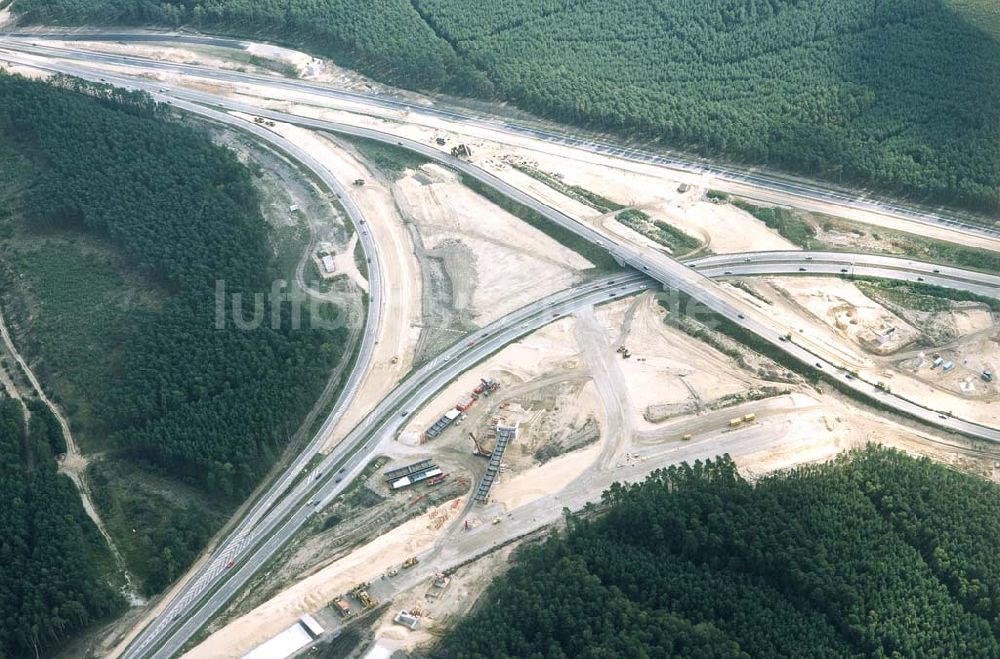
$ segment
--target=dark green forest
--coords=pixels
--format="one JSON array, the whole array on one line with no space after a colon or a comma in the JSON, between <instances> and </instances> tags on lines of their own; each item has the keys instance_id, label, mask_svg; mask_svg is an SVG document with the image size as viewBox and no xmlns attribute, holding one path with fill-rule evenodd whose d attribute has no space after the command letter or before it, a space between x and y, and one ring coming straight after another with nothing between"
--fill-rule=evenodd
<instances>
[{"instance_id":1,"label":"dark green forest","mask_svg":"<svg viewBox=\"0 0 1000 659\"><path fill-rule=\"evenodd\" d=\"M821 466L810 466L763 478L752 486L741 478L729 456L659 470L637 485L614 484L603 496L603 512L590 520L568 516L566 531L520 551L512 568L489 587L472 612L444 637L435 654L444 657L695 657L1000 656L1000 489L992 483L887 449L869 445Z\"/></svg>"},{"instance_id":2,"label":"dark green forest","mask_svg":"<svg viewBox=\"0 0 1000 659\"><path fill-rule=\"evenodd\" d=\"M456 0L383 0L375 4L350 0L19 0L14 8L27 22L189 24L208 30L266 37L298 44L381 79L401 85L505 100L543 116L706 155L815 175L841 184L868 185L923 201L988 212L1000 209L1000 40L1000 7L992 0L676 0L508 0L483 4Z\"/></svg>"},{"instance_id":3,"label":"dark green forest","mask_svg":"<svg viewBox=\"0 0 1000 659\"><path fill-rule=\"evenodd\" d=\"M21 339L46 382L68 383L68 389L54 388L71 416L76 407L89 409L85 436L102 440L110 464L131 461L152 474L174 479L225 507L235 505L273 465L288 438L318 396L342 351L345 329L322 329L302 307L299 330L294 328L290 300L266 298L259 327L238 329L227 311L224 329L217 328L216 281L224 281L228 295L241 294L249 302L270 292L273 258L267 230L249 174L230 151L214 146L207 134L169 119L166 109L142 95L60 78L53 86L0 74L0 137L5 147L20 154L19 166L7 170L23 187L12 205L24 236L3 251L6 268L5 297L24 331ZM119 513L118 532L147 550L124 551L132 570L142 577L146 591L154 592L175 578L213 530L203 516L183 505L173 511L166 500L108 484L106 467L95 478L95 498L105 514ZM95 240L117 248L154 293L152 302L137 305L116 298L97 310L57 297L78 284L65 276L17 277L10 265L35 266L53 235L70 236L61 249ZM61 331L78 338L77 346L55 345ZM145 521L151 526L132 538L130 528ZM76 325L94 324L89 333L78 333ZM26 308L19 299L35 300Z\"/></svg>"},{"instance_id":4,"label":"dark green forest","mask_svg":"<svg viewBox=\"0 0 1000 659\"><path fill-rule=\"evenodd\" d=\"M97 529L86 515L77 491L69 479L57 473L45 420L35 423L36 411L33 404L31 422L26 432L25 412L20 403L0 392L0 527L3 531L0 540L0 657L24 657L49 656L53 648L89 625L121 611L126 604L108 583L106 569L112 558Z\"/></svg>"}]
</instances>

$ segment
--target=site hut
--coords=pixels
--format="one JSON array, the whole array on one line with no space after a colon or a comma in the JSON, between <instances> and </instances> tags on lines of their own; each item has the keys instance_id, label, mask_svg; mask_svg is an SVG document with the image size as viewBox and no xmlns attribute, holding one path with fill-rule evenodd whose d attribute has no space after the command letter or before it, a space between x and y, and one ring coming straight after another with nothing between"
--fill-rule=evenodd
<instances>
[{"instance_id":1,"label":"site hut","mask_svg":"<svg viewBox=\"0 0 1000 659\"><path fill-rule=\"evenodd\" d=\"M333 273L335 269L335 264L334 260L332 256L327 254L321 257L321 261L325 272L328 273Z\"/></svg>"},{"instance_id":2,"label":"site hut","mask_svg":"<svg viewBox=\"0 0 1000 659\"><path fill-rule=\"evenodd\" d=\"M394 618L395 623L409 628L411 630L416 630L419 624L419 619L405 610L401 610Z\"/></svg>"},{"instance_id":3,"label":"site hut","mask_svg":"<svg viewBox=\"0 0 1000 659\"><path fill-rule=\"evenodd\" d=\"M294 624L256 647L241 658L244 659L273 659L277 657L292 657L323 634L324 628L310 615L305 615Z\"/></svg>"},{"instance_id":4,"label":"site hut","mask_svg":"<svg viewBox=\"0 0 1000 659\"><path fill-rule=\"evenodd\" d=\"M323 634L324 629L312 615L306 614L300 618L300 623L310 635L313 639L317 638Z\"/></svg>"}]
</instances>

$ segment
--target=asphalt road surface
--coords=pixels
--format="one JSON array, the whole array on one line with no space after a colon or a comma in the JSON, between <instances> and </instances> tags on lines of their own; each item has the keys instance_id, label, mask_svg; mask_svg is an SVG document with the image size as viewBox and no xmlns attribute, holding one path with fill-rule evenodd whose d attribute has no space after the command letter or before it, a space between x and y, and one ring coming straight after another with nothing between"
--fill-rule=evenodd
<instances>
[{"instance_id":1,"label":"asphalt road surface","mask_svg":"<svg viewBox=\"0 0 1000 659\"><path fill-rule=\"evenodd\" d=\"M874 277L920 283L969 292L982 296L1000 299L1000 276L988 273L897 257L856 253L805 251L777 251L738 253L705 257L685 262L692 268L711 278L785 274L798 275L826 275Z\"/></svg>"}]
</instances>

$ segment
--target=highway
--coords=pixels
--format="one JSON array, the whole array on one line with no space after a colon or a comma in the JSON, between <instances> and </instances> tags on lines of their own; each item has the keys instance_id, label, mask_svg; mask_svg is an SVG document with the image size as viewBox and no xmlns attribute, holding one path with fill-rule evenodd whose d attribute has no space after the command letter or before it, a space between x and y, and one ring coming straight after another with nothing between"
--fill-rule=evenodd
<instances>
[{"instance_id":1,"label":"highway","mask_svg":"<svg viewBox=\"0 0 1000 659\"><path fill-rule=\"evenodd\" d=\"M172 656L308 518L312 511L307 502L319 498L325 503L339 492L372 456L377 442L389 438L406 419L399 414L412 411L448 381L506 343L583 304L591 304L628 291L622 285L638 290L654 285L644 277L624 285L625 278L639 275L619 275L617 283L579 293L555 308L538 309L531 305L530 317L517 321L513 314L503 320L502 329L477 335L473 347L463 340L407 378L324 460L315 477L300 482L266 514L258 513L253 529L246 519L237 529L251 529L242 535L231 534L242 549L228 555L235 561L232 569L215 573L197 594L172 600L162 615L130 647L125 656ZM999 430L932 411L901 397L875 390L873 385L838 371L837 365L816 357L805 347L783 339L783 328L777 327L769 317L742 305L698 271L653 250L618 244L565 214L551 208L478 167L423 144L373 130L268 111L220 97L179 89L160 92L162 84L56 62L41 66L93 80L103 78L121 86L145 89L159 98L170 98L174 106L250 130L274 143L275 134L198 103L240 111L318 129L350 134L404 146L475 178L605 249L621 263L628 265L668 287L683 292L715 312L754 333L795 358L840 380L840 384L898 411L948 429L995 441L1000 440ZM211 593L197 604L194 615L186 614L207 591ZM299 472L290 470L283 479L292 480ZM186 613L174 623L173 617L180 610ZM39 67L38 61L28 60L21 63ZM209 564L218 567L217 558Z\"/></svg>"},{"instance_id":2,"label":"highway","mask_svg":"<svg viewBox=\"0 0 1000 659\"><path fill-rule=\"evenodd\" d=\"M0 34L0 44L22 51L84 61L136 66L143 69L176 73L235 83L253 83L418 115L430 116L471 126L479 126L506 133L636 162L667 167L695 174L709 174L723 180L741 183L806 199L828 202L855 209L897 216L911 221L942 226L961 232L1000 237L1000 228L966 221L956 217L920 210L884 200L862 198L854 191L837 189L814 182L790 178L753 170L720 165L693 158L656 153L596 139L583 138L549 128L536 127L499 118L475 115L465 110L429 106L389 97L355 92L320 83L233 71L226 71L203 66L165 62L141 57L104 54L92 51L42 46L37 43L44 40L81 41L157 41L181 43L197 43L243 49L246 42L222 37L154 32L30 33L9 32Z\"/></svg>"},{"instance_id":3,"label":"highway","mask_svg":"<svg viewBox=\"0 0 1000 659\"><path fill-rule=\"evenodd\" d=\"M808 364L824 364L828 373L841 379L842 384L897 410L931 423L995 441L1000 439L1000 431L971 422L942 416L940 412L926 409L917 403L878 390L871 384L838 372L835 365L818 359L805 348L780 339L784 331L765 321L750 319L749 312L724 298L716 297L704 276L657 252L640 250L612 244L608 239L474 166L422 144L375 131L314 120L306 120L282 113L259 111L255 114L279 121L287 121L310 127L354 134L411 148L462 171L543 214L548 218L606 248L615 258L696 299L712 310L749 329ZM240 586L301 527L311 512L306 508L295 508L295 501L308 500L310 496L321 498L321 506L341 491L337 486L311 495L296 491L286 498L288 505L275 511L255 533L255 537L266 537L264 543L253 551L231 579L172 634L162 649L179 648L183 640L196 633ZM370 417L343 442L344 451L336 451L324 461L323 469L332 471L355 445L368 436L377 441L390 437L395 430L388 421L376 429ZM374 447L366 443L350 462L345 461L344 484L363 468ZM464 360L454 362L436 377L439 381L434 390L444 385L464 369ZM408 411L419 402L400 403L391 394L378 409L389 403L396 410ZM443 359L452 357L451 352L424 366L436 368L444 365ZM252 106L235 107L227 102L226 106L253 113ZM285 509L291 515L282 522L278 517ZM153 656L171 656L168 652Z\"/></svg>"},{"instance_id":4,"label":"highway","mask_svg":"<svg viewBox=\"0 0 1000 659\"><path fill-rule=\"evenodd\" d=\"M973 293L981 296L1000 299L1000 276L951 266L946 266L905 258L870 254L812 251L776 251L739 253L709 256L687 261L686 265L713 279L759 275L826 275L872 277L921 283Z\"/></svg>"}]
</instances>

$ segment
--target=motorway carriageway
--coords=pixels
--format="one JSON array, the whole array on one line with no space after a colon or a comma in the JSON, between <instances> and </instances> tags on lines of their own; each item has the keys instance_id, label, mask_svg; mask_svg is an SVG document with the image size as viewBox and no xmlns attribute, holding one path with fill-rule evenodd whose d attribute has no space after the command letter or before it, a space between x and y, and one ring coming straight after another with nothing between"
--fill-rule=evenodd
<instances>
[{"instance_id":1,"label":"motorway carriageway","mask_svg":"<svg viewBox=\"0 0 1000 659\"><path fill-rule=\"evenodd\" d=\"M213 103L235 110L315 129L362 137L406 148L470 176L491 187L511 199L541 214L554 223L607 250L617 261L654 277L667 287L679 290L737 325L741 325L781 350L816 369L836 373L839 366L816 355L803 346L780 340L785 332L771 318L737 304L736 300L710 283L707 277L655 250L616 243L588 226L549 206L483 169L422 143L375 130L267 110L202 93L183 90L172 90L175 96L203 103ZM992 441L1000 441L1000 430L977 423L944 415L896 395L874 389L874 384L856 379L845 379L840 386L852 389L865 397L876 399L883 405L936 426ZM151 90L157 85L122 77L123 82Z\"/></svg>"},{"instance_id":2,"label":"motorway carriageway","mask_svg":"<svg viewBox=\"0 0 1000 659\"><path fill-rule=\"evenodd\" d=\"M861 198L851 191L825 187L817 183L718 165L695 159L654 153L599 140L582 138L550 129L536 128L502 119L478 116L459 109L449 110L405 101L400 99L348 91L323 84L263 75L221 70L203 66L169 63L142 57L105 54L91 51L41 46L31 41L50 40L73 41L152 41L198 43L217 46L226 42L230 48L246 49L247 42L221 37L208 37L151 32L141 33L70 33L46 34L45 33L0 33L0 42L14 49L71 59L120 65L127 64L149 69L202 77L229 82L259 84L411 113L421 114L566 146L636 162L668 167L696 174L708 174L727 181L746 184L802 198L828 202L860 210L893 215L912 221L947 227L960 232L1000 237L1000 228L973 223L936 213L927 212L885 201Z\"/></svg>"},{"instance_id":3,"label":"motorway carriageway","mask_svg":"<svg viewBox=\"0 0 1000 659\"><path fill-rule=\"evenodd\" d=\"M743 276L788 275L823 275L872 277L920 283L973 293L981 296L1000 299L1000 276L988 273L891 256L855 253L808 251L775 251L771 252L752 252L710 256L687 261L687 265L714 279Z\"/></svg>"},{"instance_id":4,"label":"motorway carriageway","mask_svg":"<svg viewBox=\"0 0 1000 659\"><path fill-rule=\"evenodd\" d=\"M250 577L265 558L248 562L245 552L258 539L269 534L275 525L290 512L309 500L322 499L321 506L337 495L355 474L367 464L372 446L364 445L365 453L346 463L347 456L354 452L368 427L374 424L373 417L402 399L416 376L425 376L450 361L452 355L471 347L463 340L416 372L386 398L310 475L327 476L321 479L300 481L294 490L282 498L283 492L315 454L315 449L301 454L295 465L284 473L280 480L281 490L275 487L255 505L252 515L244 520L213 553L212 557L167 605L154 620L128 647L123 657L145 656L159 645L153 640L180 618L180 612L197 603L209 592L209 600L200 608L205 614L185 619L184 623L152 656L172 656ZM503 320L521 323L507 333L498 331L497 337L466 353L478 362L506 342L531 331L577 308L657 285L649 278L634 272L620 274L597 282L581 290L569 289L513 313ZM284 150L326 180L331 176L312 158L293 145L251 122L182 100L172 99L173 104L182 109L246 130ZM460 359L435 378L436 385L426 394L427 398L464 370L467 359ZM299 526L290 529L286 523L283 532L269 538L270 543L264 548L269 556L281 546ZM99 77L113 79L117 77L103 72L69 71L75 75L92 80ZM222 588L214 582L221 576L227 581ZM557 305L567 299L572 302L563 310ZM123 77L119 81L122 86L135 86ZM337 478L331 476L334 466L341 468ZM319 433L310 446L325 438ZM419 406L426 399L417 399L411 405ZM341 193L341 202L349 199L346 193ZM532 318L540 308L548 310ZM358 211L358 224L365 224ZM332 189L342 189L332 180ZM326 493L321 489L323 485L331 489ZM280 503L268 511L277 499ZM506 327L501 320L496 327ZM264 512L269 513L259 522Z\"/></svg>"}]
</instances>

